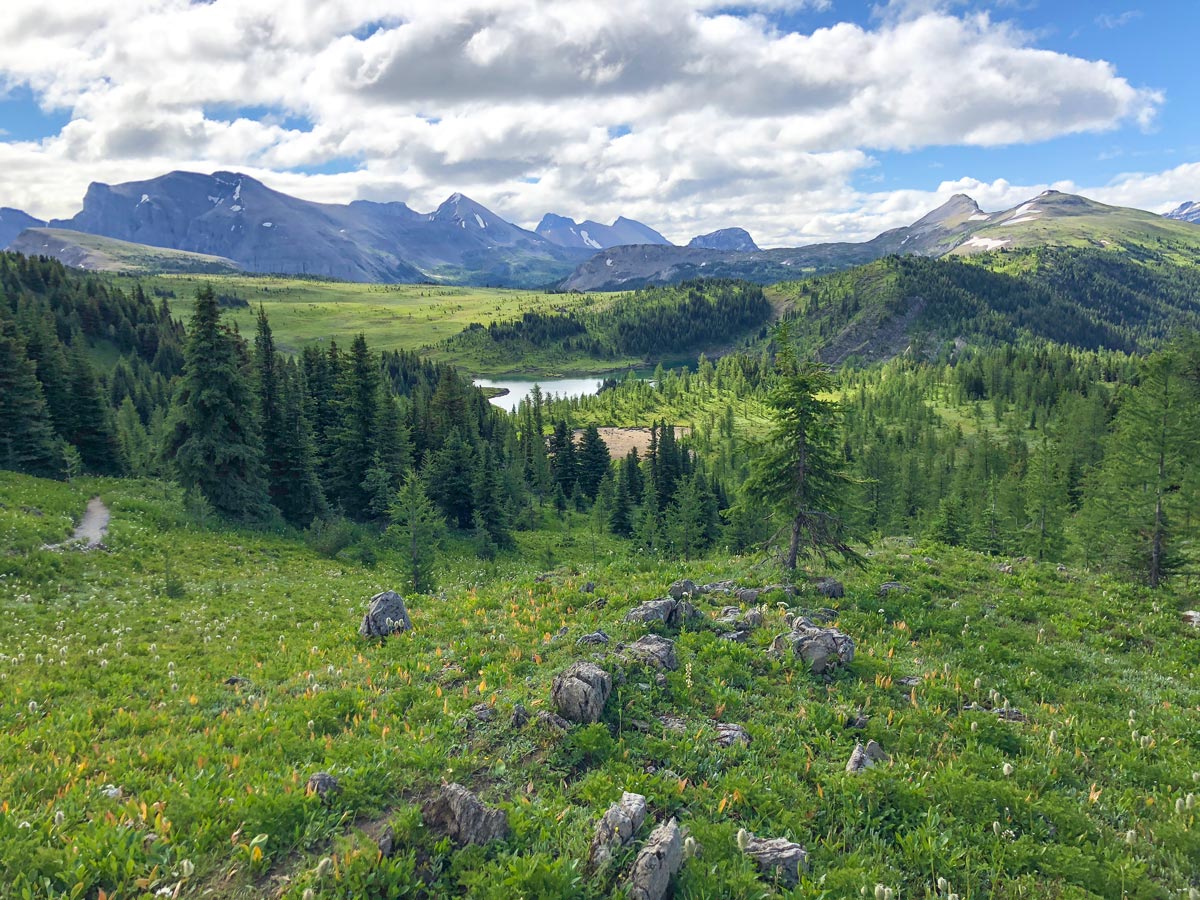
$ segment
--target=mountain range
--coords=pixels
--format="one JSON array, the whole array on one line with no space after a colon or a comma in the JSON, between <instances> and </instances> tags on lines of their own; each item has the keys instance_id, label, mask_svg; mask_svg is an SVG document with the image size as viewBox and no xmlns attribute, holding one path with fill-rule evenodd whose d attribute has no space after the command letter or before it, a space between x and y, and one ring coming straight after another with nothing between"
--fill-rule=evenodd
<instances>
[{"instance_id":1,"label":"mountain range","mask_svg":"<svg viewBox=\"0 0 1200 900\"><path fill-rule=\"evenodd\" d=\"M610 225L546 214L533 232L513 224L458 192L427 214L399 202L318 203L289 196L243 174L173 172L147 181L89 185L81 211L71 218L46 223L17 209L0 208L0 247L55 256L72 265L97 269L144 271L244 271L306 275L364 282L418 282L592 291L620 290L699 277L739 278L765 284L848 268L898 253L935 257L1046 245L1120 249L1147 248L1194 258L1200 247L1200 203L1185 203L1165 217L1139 210L1111 206L1052 190L1008 210L989 214L961 193L910 225L889 230L866 242L841 242L762 250L743 228L727 228L693 238L687 246L676 246L651 227L621 216Z\"/></svg>"}]
</instances>

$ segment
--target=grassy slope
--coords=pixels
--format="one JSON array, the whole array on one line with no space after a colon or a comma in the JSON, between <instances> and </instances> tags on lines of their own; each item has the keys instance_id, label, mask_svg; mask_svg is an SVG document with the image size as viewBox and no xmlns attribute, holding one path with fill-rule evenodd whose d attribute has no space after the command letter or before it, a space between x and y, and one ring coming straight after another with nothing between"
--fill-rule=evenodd
<instances>
[{"instance_id":1,"label":"grassy slope","mask_svg":"<svg viewBox=\"0 0 1200 900\"><path fill-rule=\"evenodd\" d=\"M156 247L122 241L117 239L63 229L30 229L11 249L30 254L45 253L56 257L68 265L93 271L129 273L144 273L165 272L221 274L240 271L238 264L224 257Z\"/></svg>"},{"instance_id":2,"label":"grassy slope","mask_svg":"<svg viewBox=\"0 0 1200 900\"><path fill-rule=\"evenodd\" d=\"M180 883L185 858L195 866L178 896L327 896L575 896L606 896L616 882L582 870L594 822L623 789L647 794L656 821L676 814L703 846L677 880L676 897L760 897L773 891L734 847L738 828L800 840L812 854L812 872L793 896L854 896L883 882L904 897L933 897L938 876L964 897L1168 897L1186 891L1200 853L1196 814L1183 802L1198 775L1196 635L1180 626L1175 598L1030 563L1005 576L979 556L936 549L880 548L865 571L848 573L838 623L858 644L851 670L826 684L792 663L771 660L764 648L785 625L770 595L766 625L744 646L721 641L707 628L677 636L681 666L663 686L609 658L608 667L629 676L608 702L602 723L561 736L535 725L516 731L508 722L513 703L546 709L552 675L582 655L574 638L597 627L626 642L644 631L620 620L632 603L660 595L673 577L772 579L738 558L662 564L602 538L595 566L581 517L570 544L554 529L520 536L522 551L488 574L469 558L451 562L442 596L409 599L416 631L382 646L363 643L355 632L368 595L393 583L394 563L385 554L374 569L319 558L288 537L190 526L174 491L152 483L87 481L67 486L2 473L0 499L6 539L0 634L0 879L15 897L40 873L86 896L138 896ZM419 803L443 779L463 782L506 811L514 833L504 845L456 851L420 826ZM61 512L98 491L114 510L109 553L53 554L29 549L66 531ZM843 768L857 736L842 721L859 707L871 715L866 732L893 756L893 765L851 777ZM303 794L304 779L319 769L335 773L345 789L328 808ZM962 709L994 692L1031 716L1025 725ZM743 723L754 741L749 748L718 748L709 721ZM396 829L398 858L380 863L369 837L386 820ZM536 560L549 544L565 564L554 578L535 584ZM491 723L466 725L471 705L483 701L498 712ZM186 595L163 596L166 553ZM914 590L880 599L877 585L892 578ZM663 713L687 719L682 734L659 726ZM221 683L235 672L253 681L242 689ZM618 860L624 870L651 825ZM915 688L895 683L903 675L921 676Z\"/></svg>"},{"instance_id":3,"label":"grassy slope","mask_svg":"<svg viewBox=\"0 0 1200 900\"><path fill-rule=\"evenodd\" d=\"M589 301L584 295L550 295L527 291L423 285L383 285L319 281L285 277L233 276L210 277L166 276L143 280L145 286L175 291L176 297L169 302L176 315L187 317L196 287L210 282L216 291L245 298L252 307L232 310L229 314L245 335L251 333L259 302L266 307L278 345L287 352L295 352L307 343L333 338L345 346L358 332L364 332L372 348L413 350L429 347L457 333L471 323L516 318L528 310L542 310L555 307L568 308ZM483 366L472 374L491 374L496 370Z\"/></svg>"}]
</instances>

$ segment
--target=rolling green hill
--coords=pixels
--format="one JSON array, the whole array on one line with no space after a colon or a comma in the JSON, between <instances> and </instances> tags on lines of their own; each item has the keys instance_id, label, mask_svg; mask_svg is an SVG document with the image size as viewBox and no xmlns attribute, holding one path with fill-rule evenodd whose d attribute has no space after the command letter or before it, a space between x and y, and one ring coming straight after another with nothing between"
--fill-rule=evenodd
<instances>
[{"instance_id":1,"label":"rolling green hill","mask_svg":"<svg viewBox=\"0 0 1200 900\"><path fill-rule=\"evenodd\" d=\"M225 274L240 272L242 268L234 261L222 257L132 243L103 236L56 228L30 228L21 233L8 248L12 252L34 255L52 256L69 266L95 272L158 274L166 273Z\"/></svg>"}]
</instances>

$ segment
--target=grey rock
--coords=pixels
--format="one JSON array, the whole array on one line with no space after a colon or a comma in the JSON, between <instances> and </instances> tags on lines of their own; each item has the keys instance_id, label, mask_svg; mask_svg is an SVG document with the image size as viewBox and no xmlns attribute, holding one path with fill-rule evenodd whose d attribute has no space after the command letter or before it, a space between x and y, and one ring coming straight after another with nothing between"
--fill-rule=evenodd
<instances>
[{"instance_id":1,"label":"grey rock","mask_svg":"<svg viewBox=\"0 0 1200 900\"><path fill-rule=\"evenodd\" d=\"M381 857L385 859L390 859L394 854L394 847L395 837L393 827L388 823L384 828L377 840L377 844Z\"/></svg>"},{"instance_id":2,"label":"grey rock","mask_svg":"<svg viewBox=\"0 0 1200 900\"><path fill-rule=\"evenodd\" d=\"M804 617L799 617L793 623L791 632L776 637L771 646L771 652L777 654L791 653L805 662L814 674L823 675L849 664L854 658L855 645L852 638L835 628L817 626Z\"/></svg>"},{"instance_id":3,"label":"grey rock","mask_svg":"<svg viewBox=\"0 0 1200 900\"><path fill-rule=\"evenodd\" d=\"M882 584L879 589L879 595L885 597L894 592L898 592L907 593L912 589L900 582L890 581Z\"/></svg>"},{"instance_id":4,"label":"grey rock","mask_svg":"<svg viewBox=\"0 0 1200 900\"><path fill-rule=\"evenodd\" d=\"M733 594L738 601L743 603L752 604L756 602L760 593L759 589L753 588L742 588L734 591Z\"/></svg>"},{"instance_id":5,"label":"grey rock","mask_svg":"<svg viewBox=\"0 0 1200 900\"><path fill-rule=\"evenodd\" d=\"M711 594L715 593L724 594L729 594L737 587L734 581L720 581L701 585L699 588L699 594Z\"/></svg>"},{"instance_id":6,"label":"grey rock","mask_svg":"<svg viewBox=\"0 0 1200 900\"><path fill-rule=\"evenodd\" d=\"M736 743L740 743L746 746L750 745L751 739L744 727L738 724L717 722L715 725L717 733L717 744L723 747L729 747Z\"/></svg>"},{"instance_id":7,"label":"grey rock","mask_svg":"<svg viewBox=\"0 0 1200 900\"><path fill-rule=\"evenodd\" d=\"M595 589L595 583L591 581L587 581L581 588L582 592L587 593L593 593Z\"/></svg>"},{"instance_id":8,"label":"grey rock","mask_svg":"<svg viewBox=\"0 0 1200 900\"><path fill-rule=\"evenodd\" d=\"M458 844L485 844L492 841L505 839L509 832L507 817L503 811L486 806L477 796L459 783L443 784L438 793L422 805L422 816L425 824L433 830L447 835Z\"/></svg>"},{"instance_id":9,"label":"grey rock","mask_svg":"<svg viewBox=\"0 0 1200 900\"><path fill-rule=\"evenodd\" d=\"M895 684L905 687L914 687L922 683L923 679L922 677L913 675L915 676L903 676L895 680Z\"/></svg>"},{"instance_id":10,"label":"grey rock","mask_svg":"<svg viewBox=\"0 0 1200 900\"><path fill-rule=\"evenodd\" d=\"M1028 723L1029 717L1018 708L1006 706L989 707L974 703L968 703L963 708L964 712L987 712L996 715L1000 720L1018 723Z\"/></svg>"},{"instance_id":11,"label":"grey rock","mask_svg":"<svg viewBox=\"0 0 1200 900\"><path fill-rule=\"evenodd\" d=\"M808 855L806 850L800 845L782 838L764 839L748 834L744 841L744 853L756 861L761 872L767 877L778 880L787 887L794 887L799 883L800 871L808 871Z\"/></svg>"},{"instance_id":12,"label":"grey rock","mask_svg":"<svg viewBox=\"0 0 1200 900\"><path fill-rule=\"evenodd\" d=\"M556 714L543 710L538 713L536 719L538 724L552 731L559 732L565 732L569 730L570 724L567 720Z\"/></svg>"},{"instance_id":13,"label":"grey rock","mask_svg":"<svg viewBox=\"0 0 1200 900\"><path fill-rule=\"evenodd\" d=\"M819 581L816 586L817 592L829 599L839 599L845 596L844 585L836 579L830 578L824 578Z\"/></svg>"},{"instance_id":14,"label":"grey rock","mask_svg":"<svg viewBox=\"0 0 1200 900\"><path fill-rule=\"evenodd\" d=\"M683 837L677 821L673 818L654 830L636 859L629 876L629 900L662 900L667 896L671 879L681 866L683 857Z\"/></svg>"},{"instance_id":15,"label":"grey rock","mask_svg":"<svg viewBox=\"0 0 1200 900\"><path fill-rule=\"evenodd\" d=\"M736 630L734 631L724 632L718 635L718 639L740 643L746 643L752 633L747 630Z\"/></svg>"},{"instance_id":16,"label":"grey rock","mask_svg":"<svg viewBox=\"0 0 1200 900\"><path fill-rule=\"evenodd\" d=\"M602 630L598 630L595 632L589 633L582 636L575 642L580 645L604 645L609 643L610 639L608 635Z\"/></svg>"},{"instance_id":17,"label":"grey rock","mask_svg":"<svg viewBox=\"0 0 1200 900\"><path fill-rule=\"evenodd\" d=\"M636 793L624 792L620 800L608 809L598 824L589 849L588 863L593 871L602 870L610 863L614 854L628 843L642 825L646 817L647 805L645 796Z\"/></svg>"},{"instance_id":18,"label":"grey rock","mask_svg":"<svg viewBox=\"0 0 1200 900\"><path fill-rule=\"evenodd\" d=\"M306 793L316 795L324 801L328 801L331 796L342 792L342 788L336 778L326 772L316 772L308 780L306 786Z\"/></svg>"},{"instance_id":19,"label":"grey rock","mask_svg":"<svg viewBox=\"0 0 1200 900\"><path fill-rule=\"evenodd\" d=\"M514 705L511 718L511 726L515 729L523 728L528 722L530 718L528 710L522 704L518 703Z\"/></svg>"},{"instance_id":20,"label":"grey rock","mask_svg":"<svg viewBox=\"0 0 1200 900\"><path fill-rule=\"evenodd\" d=\"M851 774L857 774L879 763L889 763L890 758L876 741L870 739L865 747L860 743L856 743L855 747L846 765L846 771Z\"/></svg>"},{"instance_id":21,"label":"grey rock","mask_svg":"<svg viewBox=\"0 0 1200 900\"><path fill-rule=\"evenodd\" d=\"M551 698L559 714L568 721L584 724L598 722L612 688L612 679L608 673L594 664L586 662L576 662L554 678L551 693Z\"/></svg>"},{"instance_id":22,"label":"grey rock","mask_svg":"<svg viewBox=\"0 0 1200 900\"><path fill-rule=\"evenodd\" d=\"M493 707L487 703L479 703L472 706L472 713L477 721L482 722L489 722L495 717L495 711Z\"/></svg>"},{"instance_id":23,"label":"grey rock","mask_svg":"<svg viewBox=\"0 0 1200 900\"><path fill-rule=\"evenodd\" d=\"M674 670L678 668L678 661L676 656L674 642L669 639L653 634L649 634L626 646L623 653L626 658L636 663L662 670Z\"/></svg>"},{"instance_id":24,"label":"grey rock","mask_svg":"<svg viewBox=\"0 0 1200 900\"><path fill-rule=\"evenodd\" d=\"M849 729L856 729L860 730L866 728L869 722L869 716L863 714L860 710L853 715L848 717L844 724L844 728Z\"/></svg>"},{"instance_id":25,"label":"grey rock","mask_svg":"<svg viewBox=\"0 0 1200 900\"><path fill-rule=\"evenodd\" d=\"M412 624L403 597L389 589L371 598L369 608L360 625L359 634L366 638L384 637L412 629Z\"/></svg>"},{"instance_id":26,"label":"grey rock","mask_svg":"<svg viewBox=\"0 0 1200 900\"><path fill-rule=\"evenodd\" d=\"M677 600L687 596L693 596L698 594L699 590L695 582L689 579L683 579L672 583L668 590L669 596Z\"/></svg>"},{"instance_id":27,"label":"grey rock","mask_svg":"<svg viewBox=\"0 0 1200 900\"><path fill-rule=\"evenodd\" d=\"M662 724L665 730L677 733L681 733L685 732L687 728L687 722L682 717L666 714L659 716L659 720Z\"/></svg>"},{"instance_id":28,"label":"grey rock","mask_svg":"<svg viewBox=\"0 0 1200 900\"><path fill-rule=\"evenodd\" d=\"M625 622L651 624L660 623L670 628L678 628L697 621L701 618L699 611L688 601L672 598L663 598L644 602L631 610L624 617Z\"/></svg>"},{"instance_id":29,"label":"grey rock","mask_svg":"<svg viewBox=\"0 0 1200 900\"><path fill-rule=\"evenodd\" d=\"M227 686L236 687L242 687L249 686L251 683L250 679L235 674L226 679L223 683Z\"/></svg>"},{"instance_id":30,"label":"grey rock","mask_svg":"<svg viewBox=\"0 0 1200 900\"><path fill-rule=\"evenodd\" d=\"M764 621L764 615L761 609L757 608L750 609L744 613L737 607L727 606L722 609L717 621L718 625L738 631L750 632L762 625Z\"/></svg>"}]
</instances>

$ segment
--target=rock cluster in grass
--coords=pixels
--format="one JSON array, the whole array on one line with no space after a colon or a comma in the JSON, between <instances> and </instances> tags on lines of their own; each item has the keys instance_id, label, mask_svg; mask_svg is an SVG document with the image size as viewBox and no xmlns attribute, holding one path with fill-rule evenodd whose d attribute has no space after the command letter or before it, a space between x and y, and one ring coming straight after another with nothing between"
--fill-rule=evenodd
<instances>
[{"instance_id":1,"label":"rock cluster in grass","mask_svg":"<svg viewBox=\"0 0 1200 900\"><path fill-rule=\"evenodd\" d=\"M700 621L702 617L698 610L689 601L668 597L644 602L629 611L623 619L628 623L661 624L669 628L680 628Z\"/></svg>"},{"instance_id":2,"label":"rock cluster in grass","mask_svg":"<svg viewBox=\"0 0 1200 900\"><path fill-rule=\"evenodd\" d=\"M878 764L885 764L890 761L890 757L875 740L869 740L865 746L857 742L846 765L846 772L852 774L857 774Z\"/></svg>"},{"instance_id":3,"label":"rock cluster in grass","mask_svg":"<svg viewBox=\"0 0 1200 900\"><path fill-rule=\"evenodd\" d=\"M808 870L808 853L802 845L780 838L764 839L742 830L738 835L738 843L744 854L755 860L762 874L772 879L776 879L786 887L794 887L799 883L800 873Z\"/></svg>"},{"instance_id":4,"label":"rock cluster in grass","mask_svg":"<svg viewBox=\"0 0 1200 900\"><path fill-rule=\"evenodd\" d=\"M655 634L648 634L623 648L622 654L628 661L654 669L672 671L678 668L678 662L673 641Z\"/></svg>"}]
</instances>

